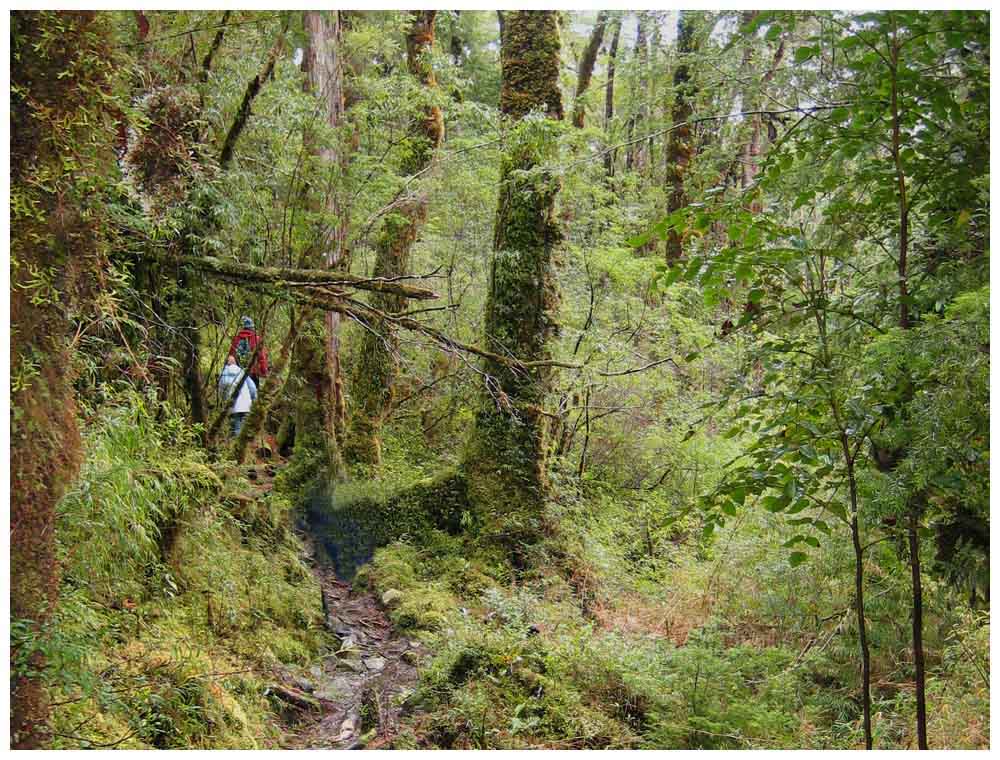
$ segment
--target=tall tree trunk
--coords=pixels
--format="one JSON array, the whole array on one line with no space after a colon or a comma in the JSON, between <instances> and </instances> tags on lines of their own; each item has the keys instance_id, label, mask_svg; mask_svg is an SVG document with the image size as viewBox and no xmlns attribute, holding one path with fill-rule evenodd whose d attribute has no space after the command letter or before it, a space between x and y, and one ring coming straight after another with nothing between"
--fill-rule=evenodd
<instances>
[{"instance_id":1,"label":"tall tree trunk","mask_svg":"<svg viewBox=\"0 0 1000 760\"><path fill-rule=\"evenodd\" d=\"M608 70L605 91L604 129L607 141L611 141L611 126L614 115L614 90L617 55L622 23L620 15L614 22L611 44L609 50ZM604 155L605 173L607 178L613 177L616 150L610 148Z\"/></svg>"},{"instance_id":2,"label":"tall tree trunk","mask_svg":"<svg viewBox=\"0 0 1000 760\"><path fill-rule=\"evenodd\" d=\"M449 26L449 38L448 49L452 59L452 63L458 67L462 64L464 57L465 42L462 37L459 27L461 14L461 10L453 10Z\"/></svg>"},{"instance_id":3,"label":"tall tree trunk","mask_svg":"<svg viewBox=\"0 0 1000 760\"><path fill-rule=\"evenodd\" d=\"M310 457L320 452L331 477L340 479L344 474L341 446L345 415L340 357L340 315L332 310L323 314L321 327L317 325L315 312L304 311L301 337L293 354L292 371L305 386L299 395L296 413L296 457ZM308 41L301 65L307 76L307 88L320 99L326 124L335 130L343 124L345 109L344 66L340 51L342 31L340 11L304 11L303 22ZM318 245L305 254L319 260L305 261L310 267L320 263L330 269L347 267L347 208L343 198L342 181L346 164L346 149L336 137L318 146L315 137L307 135L306 139L331 178L326 184L323 204L333 222L321 230Z\"/></svg>"},{"instance_id":4,"label":"tall tree trunk","mask_svg":"<svg viewBox=\"0 0 1000 760\"><path fill-rule=\"evenodd\" d=\"M753 73L753 40L748 40L745 48L742 68L748 84L744 90L741 111L761 111L762 90L773 78L783 58L785 50L785 43L783 38L775 49L768 70L759 78ZM762 114L756 113L749 117L749 135L742 148L740 185L743 190L751 188L759 172L764 137L762 133L763 119ZM764 209L762 200L758 195L751 200L750 209L753 213L759 213ZM745 26L751 23L759 11L744 11L741 18L741 25Z\"/></svg>"},{"instance_id":5,"label":"tall tree trunk","mask_svg":"<svg viewBox=\"0 0 1000 760\"><path fill-rule=\"evenodd\" d=\"M662 47L662 25L664 10L650 10L649 14L648 29L649 34L647 71L649 72L649 82L647 89L650 108L651 119L656 118L653 114L653 109L659 106L664 99L658 86L657 67L658 57ZM654 179L653 174L654 163L653 159L656 136L650 135L647 141L646 148L649 163L650 179ZM665 117L665 102L662 109Z\"/></svg>"},{"instance_id":6,"label":"tall tree trunk","mask_svg":"<svg viewBox=\"0 0 1000 760\"><path fill-rule=\"evenodd\" d=\"M589 87L597 57L603 40L608 16L608 11L600 11L578 67L578 77L574 102L573 125L577 128L583 128L585 121L585 105L583 97Z\"/></svg>"},{"instance_id":7,"label":"tall tree trunk","mask_svg":"<svg viewBox=\"0 0 1000 760\"><path fill-rule=\"evenodd\" d=\"M104 275L97 207L103 192L93 187L113 163L114 130L99 98L110 89L111 62L110 29L94 12L11 11L10 181L11 319L10 492L11 747L18 749L38 748L47 741L49 706L41 675L46 664L39 639L43 637L57 601L59 582L55 548L56 505L77 474L81 456L70 352L71 313L85 311ZM64 156L73 154L78 169L66 169ZM53 274L39 285L37 272Z\"/></svg>"},{"instance_id":8,"label":"tall tree trunk","mask_svg":"<svg viewBox=\"0 0 1000 760\"><path fill-rule=\"evenodd\" d=\"M859 642L862 658L862 691L863 725L866 749L871 750L873 746L871 715L871 672L870 657L865 616L864 591L863 549L860 542L860 530L857 512L853 511L851 522L851 530L855 564L855 610L859 636ZM852 500L856 499L856 488L852 472L851 479Z\"/></svg>"},{"instance_id":9,"label":"tall tree trunk","mask_svg":"<svg viewBox=\"0 0 1000 760\"><path fill-rule=\"evenodd\" d=\"M485 314L485 338L489 351L531 362L547 360L559 299L555 274L554 252L562 237L555 209L559 180L537 169L550 155L555 146L523 133L519 121L536 108L555 121L564 118L559 84L560 36L556 11L518 11L505 13L504 43L502 47L501 111L508 124L508 144L501 162L499 199L494 232L494 251ZM516 557L521 546L538 534L542 500L547 487L545 452L546 427L541 405L551 384L550 369L541 365L514 367L487 358L482 368L488 379L464 461L469 478L470 499L487 532L507 542Z\"/></svg>"},{"instance_id":10,"label":"tall tree trunk","mask_svg":"<svg viewBox=\"0 0 1000 760\"><path fill-rule=\"evenodd\" d=\"M902 46L894 29L891 39L889 60L890 76L890 104L892 121L891 152L897 184L897 200L899 220L897 267L899 302L899 328L908 331L912 326L909 309L908 278L909 220L910 208L907 190L907 179L902 159L902 141L903 137L898 89ZM908 519L907 524L911 573L912 603L912 636L916 693L918 748L922 750L928 749L926 717L926 696L925 669L922 632L922 587L919 552L919 538L920 498L911 497L908 506Z\"/></svg>"},{"instance_id":11,"label":"tall tree trunk","mask_svg":"<svg viewBox=\"0 0 1000 760\"><path fill-rule=\"evenodd\" d=\"M908 522L908 537L912 592L912 635L915 669L917 722L918 736L918 748L922 750L928 749L925 685L925 670L922 631L922 589L919 544L919 522L920 514L916 499L909 505Z\"/></svg>"},{"instance_id":12,"label":"tall tree trunk","mask_svg":"<svg viewBox=\"0 0 1000 760\"><path fill-rule=\"evenodd\" d=\"M632 141L634 131L644 129L648 108L648 33L649 17L647 11L639 11L638 16L636 38L633 55L636 70L633 75L632 101L635 112L629 123L628 136L629 145L627 149L626 170L642 172L646 140L642 139Z\"/></svg>"},{"instance_id":13,"label":"tall tree trunk","mask_svg":"<svg viewBox=\"0 0 1000 760\"><path fill-rule=\"evenodd\" d=\"M687 123L691 118L696 91L691 79L687 58L695 49L694 13L690 11L678 11L678 21L676 47L678 58L673 78L674 90L674 102L671 113L672 123L667 146L668 213L672 213L686 206L685 178L694 155L694 132ZM682 237L676 230L670 229L666 243L666 259L674 262L682 256Z\"/></svg>"},{"instance_id":14,"label":"tall tree trunk","mask_svg":"<svg viewBox=\"0 0 1000 760\"><path fill-rule=\"evenodd\" d=\"M352 383L354 406L349 439L344 453L350 460L375 465L381 464L381 429L392 404L399 372L398 339L393 329L383 322L377 322L377 335L368 329L363 333L360 357ZM427 196L419 188L414 196L406 199L386 217L376 242L375 277L392 279L405 274L409 265L410 251L426 219L428 204ZM412 11L410 28L407 34L407 63L409 71L428 91L437 87L430 57L434 42L436 11ZM424 110L417 140L402 168L404 175L412 176L424 171L430 166L443 139L444 127L441 110L435 105ZM405 298L388 294L373 294L372 305L387 313L403 311Z\"/></svg>"}]
</instances>

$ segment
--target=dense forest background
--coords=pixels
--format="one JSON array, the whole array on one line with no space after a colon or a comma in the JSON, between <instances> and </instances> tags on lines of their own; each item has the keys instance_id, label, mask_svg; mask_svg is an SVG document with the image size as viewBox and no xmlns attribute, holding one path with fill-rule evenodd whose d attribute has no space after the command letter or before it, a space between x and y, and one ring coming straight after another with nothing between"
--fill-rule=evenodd
<instances>
[{"instance_id":1,"label":"dense forest background","mask_svg":"<svg viewBox=\"0 0 1000 760\"><path fill-rule=\"evenodd\" d=\"M989 12L977 11L794 12L788 11L217 11L11 12L11 745L19 747L766 748L983 748L989 746ZM273 363L240 436L231 439L217 380L242 315L252 316ZM402 648L357 662L342 619L364 601ZM325 735L321 717L346 699L358 714ZM389 699L372 672L401 674ZM351 582L341 610L329 595Z\"/></svg>"}]
</instances>

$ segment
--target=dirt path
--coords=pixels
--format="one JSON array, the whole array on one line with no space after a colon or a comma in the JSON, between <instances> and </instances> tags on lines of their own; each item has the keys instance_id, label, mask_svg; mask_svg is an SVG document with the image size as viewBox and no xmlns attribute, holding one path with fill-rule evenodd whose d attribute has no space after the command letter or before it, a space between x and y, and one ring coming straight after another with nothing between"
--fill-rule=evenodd
<instances>
[{"instance_id":1,"label":"dirt path","mask_svg":"<svg viewBox=\"0 0 1000 760\"><path fill-rule=\"evenodd\" d=\"M422 645L398 634L372 594L351 595L349 585L337 579L331 570L317 560L313 569L322 587L327 626L341 642L340 649L312 667L299 681L299 685L319 702L320 714L307 714L287 745L291 748L325 748L342 749L384 746L396 732L403 701L412 693L417 680L415 664L421 657Z\"/></svg>"},{"instance_id":2,"label":"dirt path","mask_svg":"<svg viewBox=\"0 0 1000 760\"><path fill-rule=\"evenodd\" d=\"M383 608L371 593L352 594L350 585L338 579L310 536L300 534L307 558L321 587L325 624L339 643L339 648L308 668L279 667L275 669L272 693L288 706L285 715L288 731L282 745L289 749L345 749L386 746L396 732L403 702L412 692L418 677L415 665L424 655L423 645L400 634L394 630ZM284 464L278 458L263 464L248 464L244 471L255 490L261 493L271 490L274 477Z\"/></svg>"}]
</instances>

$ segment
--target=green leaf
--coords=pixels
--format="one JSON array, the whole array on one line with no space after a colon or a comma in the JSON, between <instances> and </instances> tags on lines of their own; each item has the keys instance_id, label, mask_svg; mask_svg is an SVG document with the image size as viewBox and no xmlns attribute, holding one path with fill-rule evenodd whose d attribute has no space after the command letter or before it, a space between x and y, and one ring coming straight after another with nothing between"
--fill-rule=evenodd
<instances>
[{"instance_id":1,"label":"green leaf","mask_svg":"<svg viewBox=\"0 0 1000 760\"><path fill-rule=\"evenodd\" d=\"M796 49L794 56L795 63L803 63L818 54L818 49L810 46L804 46Z\"/></svg>"},{"instance_id":2,"label":"green leaf","mask_svg":"<svg viewBox=\"0 0 1000 760\"><path fill-rule=\"evenodd\" d=\"M806 553L800 552L792 552L788 558L789 563L791 567L796 567L800 565L806 561L807 557Z\"/></svg>"},{"instance_id":3,"label":"green leaf","mask_svg":"<svg viewBox=\"0 0 1000 760\"><path fill-rule=\"evenodd\" d=\"M651 238L650 232L645 232L629 239L625 242L631 247L640 248L647 244Z\"/></svg>"},{"instance_id":4,"label":"green leaf","mask_svg":"<svg viewBox=\"0 0 1000 760\"><path fill-rule=\"evenodd\" d=\"M844 521L847 522L849 519L847 512L844 506L836 502L833 502L826 506L830 512Z\"/></svg>"},{"instance_id":5,"label":"green leaf","mask_svg":"<svg viewBox=\"0 0 1000 760\"><path fill-rule=\"evenodd\" d=\"M774 496L769 496L762 499L761 504L764 508L773 513L781 512L786 506L786 502L783 498Z\"/></svg>"},{"instance_id":6,"label":"green leaf","mask_svg":"<svg viewBox=\"0 0 1000 760\"><path fill-rule=\"evenodd\" d=\"M700 271L702 264L702 257L695 256L690 261L684 273L685 279L689 280L694 278Z\"/></svg>"}]
</instances>

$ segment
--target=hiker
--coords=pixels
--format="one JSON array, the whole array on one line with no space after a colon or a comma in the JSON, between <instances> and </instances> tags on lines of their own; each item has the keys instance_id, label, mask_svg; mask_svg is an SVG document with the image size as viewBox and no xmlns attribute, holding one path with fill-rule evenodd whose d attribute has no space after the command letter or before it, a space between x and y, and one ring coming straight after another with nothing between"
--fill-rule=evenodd
<instances>
[{"instance_id":1,"label":"hiker","mask_svg":"<svg viewBox=\"0 0 1000 760\"><path fill-rule=\"evenodd\" d=\"M269 367L266 349L254 328L253 320L248 316L241 316L242 328L237 332L232 341L229 353L236 357L239 365L249 370L249 376L258 387L262 378L267 376ZM251 366L247 367L258 346L261 342L259 353Z\"/></svg>"},{"instance_id":2,"label":"hiker","mask_svg":"<svg viewBox=\"0 0 1000 760\"><path fill-rule=\"evenodd\" d=\"M232 403L230 412L232 437L238 436L244 421L251 407L257 396L257 388L252 378L248 376L234 399L233 394L243 378L244 372L239 366L234 354L229 354L220 377L219 388L220 395L228 404L231 399Z\"/></svg>"}]
</instances>

